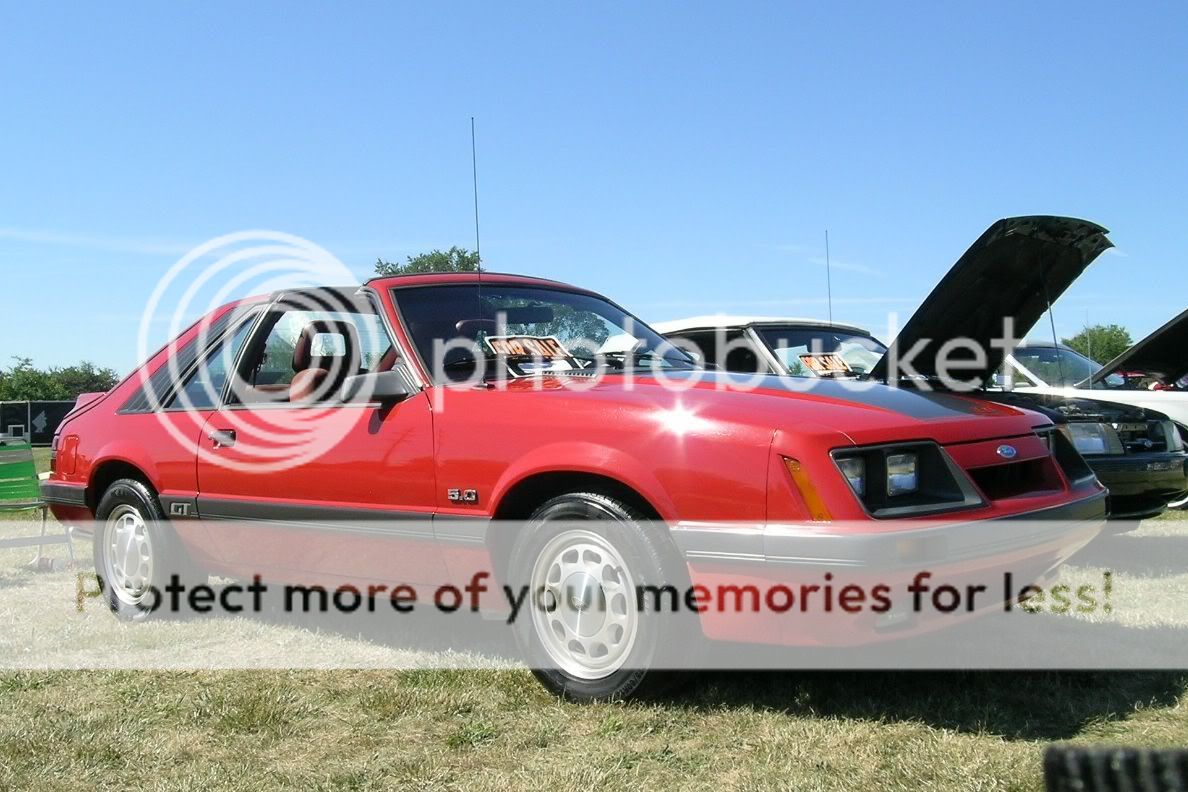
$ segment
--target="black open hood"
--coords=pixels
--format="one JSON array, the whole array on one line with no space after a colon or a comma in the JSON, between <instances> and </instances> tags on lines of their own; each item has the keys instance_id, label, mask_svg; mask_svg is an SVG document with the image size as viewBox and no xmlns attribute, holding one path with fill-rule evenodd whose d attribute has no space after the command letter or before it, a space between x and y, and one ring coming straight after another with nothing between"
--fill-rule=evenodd
<instances>
[{"instance_id":1,"label":"black open hood","mask_svg":"<svg viewBox=\"0 0 1188 792\"><path fill-rule=\"evenodd\" d=\"M949 271L905 325L884 356L871 371L871 378L888 379L893 355L920 375L931 377L938 375L937 365L940 348L951 339L970 339L987 353L984 367L952 368L952 376L965 380L987 380L1001 365L1006 351L990 346L991 340L1002 337L1005 318L1014 318L1014 335L1022 339L1048 309L1102 252L1112 246L1103 227L1085 220L1053 216L1029 216L1001 219L986 230ZM948 356L950 361L973 361L973 354L959 349ZM903 360L918 343L921 351L908 359Z\"/></svg>"},{"instance_id":2,"label":"black open hood","mask_svg":"<svg viewBox=\"0 0 1188 792\"><path fill-rule=\"evenodd\" d=\"M1107 363L1093 376L1092 381L1096 383L1113 373L1121 371L1137 371L1150 374L1166 384L1174 383L1188 374L1188 309L1148 336L1132 346L1120 355Z\"/></svg>"}]
</instances>

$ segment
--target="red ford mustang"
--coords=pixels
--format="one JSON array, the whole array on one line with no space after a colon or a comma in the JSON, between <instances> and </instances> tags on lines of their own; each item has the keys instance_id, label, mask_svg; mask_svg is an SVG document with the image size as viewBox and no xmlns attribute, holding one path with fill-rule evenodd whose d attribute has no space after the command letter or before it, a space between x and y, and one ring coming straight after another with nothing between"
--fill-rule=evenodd
<instances>
[{"instance_id":1,"label":"red ford mustang","mask_svg":"<svg viewBox=\"0 0 1188 792\"><path fill-rule=\"evenodd\" d=\"M730 581L784 581L799 562L846 570L899 568L912 562L1015 570L1040 579L1098 533L1106 495L1074 450L1036 413L950 395L827 380L799 393L775 377L745 392L725 384L611 301L588 291L542 279L482 273L379 278L360 288L302 290L252 299L219 309L186 331L109 393L79 404L55 437L54 471L42 490L59 519L94 533L95 562L109 603L118 615L141 618L148 595L166 585L165 571L296 580L307 577L358 584L381 579L428 587L490 569L497 580L525 581L542 594L542 606L514 626L521 649L547 687L577 698L629 695L658 674L673 625L623 607L617 593L643 583L717 586ZM785 644L858 643L875 638L886 615L864 612L806 632L804 623L708 609L695 622L709 639ZM1054 520L1041 532L1030 522L1020 516ZM593 617L590 602L613 603Z\"/></svg>"}]
</instances>

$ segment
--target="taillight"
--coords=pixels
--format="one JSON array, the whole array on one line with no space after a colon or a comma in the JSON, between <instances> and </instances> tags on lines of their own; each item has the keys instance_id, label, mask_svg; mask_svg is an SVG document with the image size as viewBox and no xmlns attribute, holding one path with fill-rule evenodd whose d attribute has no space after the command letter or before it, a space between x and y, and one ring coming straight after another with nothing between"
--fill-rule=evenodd
<instances>
[{"instance_id":1,"label":"taillight","mask_svg":"<svg viewBox=\"0 0 1188 792\"><path fill-rule=\"evenodd\" d=\"M77 462L77 452L80 438L76 435L69 435L62 441L55 457L51 455L51 469L58 470L67 476L75 473Z\"/></svg>"}]
</instances>

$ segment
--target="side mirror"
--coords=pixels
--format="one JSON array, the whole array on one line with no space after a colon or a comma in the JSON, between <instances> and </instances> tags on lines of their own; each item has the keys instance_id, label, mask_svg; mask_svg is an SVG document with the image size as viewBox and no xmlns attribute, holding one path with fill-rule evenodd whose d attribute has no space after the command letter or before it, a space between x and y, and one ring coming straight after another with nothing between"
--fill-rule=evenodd
<instances>
[{"instance_id":1,"label":"side mirror","mask_svg":"<svg viewBox=\"0 0 1188 792\"><path fill-rule=\"evenodd\" d=\"M370 403L377 402L384 405L394 404L410 396L411 392L401 374L396 371L382 371L351 376L345 379L341 391L341 398L344 403Z\"/></svg>"}]
</instances>

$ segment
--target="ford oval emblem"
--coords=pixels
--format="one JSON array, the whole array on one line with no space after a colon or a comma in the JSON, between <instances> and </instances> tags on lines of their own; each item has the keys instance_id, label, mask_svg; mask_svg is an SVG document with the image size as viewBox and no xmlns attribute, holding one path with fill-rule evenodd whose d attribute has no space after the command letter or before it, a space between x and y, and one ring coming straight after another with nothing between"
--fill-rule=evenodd
<instances>
[{"instance_id":1,"label":"ford oval emblem","mask_svg":"<svg viewBox=\"0 0 1188 792\"><path fill-rule=\"evenodd\" d=\"M997 449L997 454L1006 459L1014 459L1017 455L1017 449L1013 446L1004 444L999 446Z\"/></svg>"}]
</instances>

